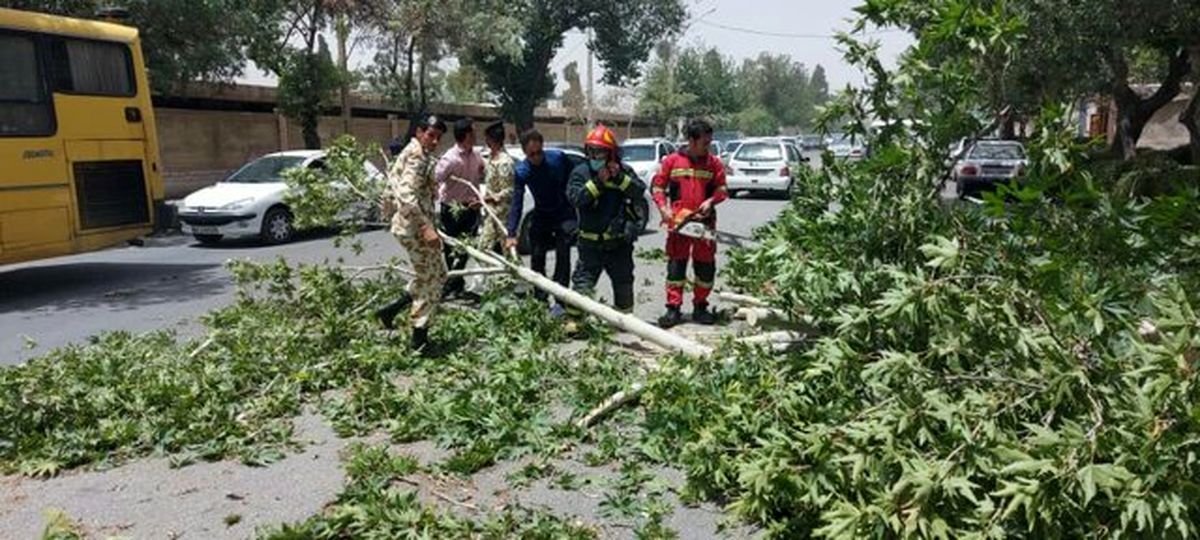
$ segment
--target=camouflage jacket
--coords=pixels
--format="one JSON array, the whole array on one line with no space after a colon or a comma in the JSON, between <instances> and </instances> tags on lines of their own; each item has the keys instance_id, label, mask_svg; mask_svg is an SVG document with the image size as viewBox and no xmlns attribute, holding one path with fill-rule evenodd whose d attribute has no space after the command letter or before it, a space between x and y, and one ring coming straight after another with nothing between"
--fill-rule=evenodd
<instances>
[{"instance_id":1,"label":"camouflage jacket","mask_svg":"<svg viewBox=\"0 0 1200 540\"><path fill-rule=\"evenodd\" d=\"M515 176L515 162L511 156L506 153L501 154L490 158L485 161L485 173L486 195L497 199L495 206L496 211L507 217L507 210L513 195Z\"/></svg>"},{"instance_id":2,"label":"camouflage jacket","mask_svg":"<svg viewBox=\"0 0 1200 540\"><path fill-rule=\"evenodd\" d=\"M392 218L392 233L403 235L419 235L422 227L435 225L435 215L434 204L437 186L434 170L437 161L431 153L426 151L414 137L397 157L388 175L387 196L397 210Z\"/></svg>"}]
</instances>

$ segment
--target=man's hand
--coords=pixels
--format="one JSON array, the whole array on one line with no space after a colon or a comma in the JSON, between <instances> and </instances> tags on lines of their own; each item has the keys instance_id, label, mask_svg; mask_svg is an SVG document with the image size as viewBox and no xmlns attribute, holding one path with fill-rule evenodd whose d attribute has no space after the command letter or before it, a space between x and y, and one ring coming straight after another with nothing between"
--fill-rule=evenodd
<instances>
[{"instance_id":1,"label":"man's hand","mask_svg":"<svg viewBox=\"0 0 1200 540\"><path fill-rule=\"evenodd\" d=\"M671 212L667 207L663 206L664 207L659 207L659 209L661 220L661 226L669 230L673 226L674 217Z\"/></svg>"},{"instance_id":2,"label":"man's hand","mask_svg":"<svg viewBox=\"0 0 1200 540\"><path fill-rule=\"evenodd\" d=\"M505 239L504 245L505 251L511 251L516 248L518 243L517 239L513 237L510 237Z\"/></svg>"},{"instance_id":3,"label":"man's hand","mask_svg":"<svg viewBox=\"0 0 1200 540\"><path fill-rule=\"evenodd\" d=\"M598 180L602 183L607 182L612 176L612 172L608 165L600 169L597 173Z\"/></svg>"},{"instance_id":4,"label":"man's hand","mask_svg":"<svg viewBox=\"0 0 1200 540\"><path fill-rule=\"evenodd\" d=\"M710 215L713 209L713 203L712 199L708 199L703 202L698 208L696 212L697 217L703 219L707 219Z\"/></svg>"},{"instance_id":5,"label":"man's hand","mask_svg":"<svg viewBox=\"0 0 1200 540\"><path fill-rule=\"evenodd\" d=\"M421 230L422 241L431 246L440 244L441 240L437 230L431 225L424 225Z\"/></svg>"}]
</instances>

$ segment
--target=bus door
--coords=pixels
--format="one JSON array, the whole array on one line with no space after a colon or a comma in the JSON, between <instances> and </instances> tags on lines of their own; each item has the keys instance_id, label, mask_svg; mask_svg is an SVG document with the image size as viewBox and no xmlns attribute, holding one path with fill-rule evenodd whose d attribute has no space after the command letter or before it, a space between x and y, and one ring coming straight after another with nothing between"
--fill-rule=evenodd
<instances>
[{"instance_id":1,"label":"bus door","mask_svg":"<svg viewBox=\"0 0 1200 540\"><path fill-rule=\"evenodd\" d=\"M154 113L147 109L149 101L139 87L134 68L133 50L129 44L54 36L49 38L60 136L64 139L68 170L71 178L73 202L77 212L75 233L81 237L121 227L150 225L152 218L152 207L147 178L151 177L146 160L146 116Z\"/></svg>"}]
</instances>

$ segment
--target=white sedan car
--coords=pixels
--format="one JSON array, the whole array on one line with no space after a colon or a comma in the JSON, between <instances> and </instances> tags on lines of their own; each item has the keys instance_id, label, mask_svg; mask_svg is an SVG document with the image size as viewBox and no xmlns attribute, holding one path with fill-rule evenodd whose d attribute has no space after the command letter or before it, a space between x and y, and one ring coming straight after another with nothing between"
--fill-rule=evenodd
<instances>
[{"instance_id":1,"label":"white sedan car","mask_svg":"<svg viewBox=\"0 0 1200 540\"><path fill-rule=\"evenodd\" d=\"M305 150L274 153L257 159L245 165L223 181L195 192L184 198L178 212L184 234L192 234L201 244L213 244L224 238L255 237L268 244L277 244L289 242L295 234L293 214L284 201L289 188L283 179L283 171L294 168L306 168L319 169L324 167L324 151ZM382 181L383 176L375 166L368 162L363 165L368 176Z\"/></svg>"},{"instance_id":2,"label":"white sedan car","mask_svg":"<svg viewBox=\"0 0 1200 540\"><path fill-rule=\"evenodd\" d=\"M801 166L805 159L794 145L779 139L764 138L744 141L730 156L726 165L727 187L731 194L746 192L770 192L785 196L789 195L792 189L795 177L793 168Z\"/></svg>"}]
</instances>

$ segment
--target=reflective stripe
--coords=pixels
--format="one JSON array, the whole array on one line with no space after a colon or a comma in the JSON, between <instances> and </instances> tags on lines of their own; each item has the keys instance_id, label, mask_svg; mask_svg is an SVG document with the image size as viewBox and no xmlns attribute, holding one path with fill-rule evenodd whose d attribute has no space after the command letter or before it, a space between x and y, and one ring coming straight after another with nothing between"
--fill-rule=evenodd
<instances>
[{"instance_id":1,"label":"reflective stripe","mask_svg":"<svg viewBox=\"0 0 1200 540\"><path fill-rule=\"evenodd\" d=\"M711 289L713 288L714 284L710 282L706 282L696 281L694 286L707 289Z\"/></svg>"},{"instance_id":2,"label":"reflective stripe","mask_svg":"<svg viewBox=\"0 0 1200 540\"><path fill-rule=\"evenodd\" d=\"M627 189L632 183L632 179L627 174L620 185L619 189L623 191Z\"/></svg>"},{"instance_id":3,"label":"reflective stripe","mask_svg":"<svg viewBox=\"0 0 1200 540\"><path fill-rule=\"evenodd\" d=\"M600 191L593 181L589 181L585 184L585 188L595 197L600 197Z\"/></svg>"},{"instance_id":4,"label":"reflective stripe","mask_svg":"<svg viewBox=\"0 0 1200 540\"><path fill-rule=\"evenodd\" d=\"M667 191L666 188L657 186L653 186L652 188L652 192L659 193L664 193Z\"/></svg>"},{"instance_id":5,"label":"reflective stripe","mask_svg":"<svg viewBox=\"0 0 1200 540\"><path fill-rule=\"evenodd\" d=\"M682 286L686 285L687 281L685 280L667 280L666 283L669 286Z\"/></svg>"},{"instance_id":6,"label":"reflective stripe","mask_svg":"<svg viewBox=\"0 0 1200 540\"><path fill-rule=\"evenodd\" d=\"M728 191L726 186L718 186L715 191L726 192Z\"/></svg>"},{"instance_id":7,"label":"reflective stripe","mask_svg":"<svg viewBox=\"0 0 1200 540\"><path fill-rule=\"evenodd\" d=\"M683 177L693 177L698 179L711 180L715 175L710 171L699 169L690 169L673 169L670 175L672 178Z\"/></svg>"}]
</instances>

